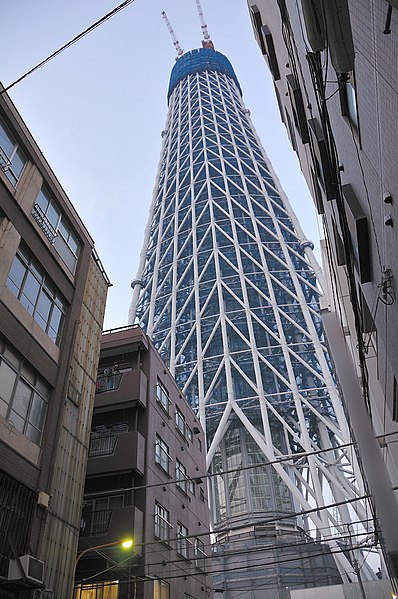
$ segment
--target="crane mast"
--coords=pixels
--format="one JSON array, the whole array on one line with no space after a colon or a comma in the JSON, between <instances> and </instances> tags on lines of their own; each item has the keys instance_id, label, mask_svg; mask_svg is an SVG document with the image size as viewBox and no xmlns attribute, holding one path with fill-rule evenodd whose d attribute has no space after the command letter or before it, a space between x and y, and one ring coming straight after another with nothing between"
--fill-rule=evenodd
<instances>
[{"instance_id":1,"label":"crane mast","mask_svg":"<svg viewBox=\"0 0 398 599\"><path fill-rule=\"evenodd\" d=\"M212 48L213 50L214 46L213 43L208 32L207 25L205 22L203 11L201 5L200 0L196 0L196 4L202 30L203 34L202 46L205 48Z\"/></svg>"},{"instance_id":2,"label":"crane mast","mask_svg":"<svg viewBox=\"0 0 398 599\"><path fill-rule=\"evenodd\" d=\"M165 11L162 11L161 15L165 22L173 42L173 44L177 52L177 54L176 61L183 53L183 49L182 49L176 36L169 20Z\"/></svg>"}]
</instances>

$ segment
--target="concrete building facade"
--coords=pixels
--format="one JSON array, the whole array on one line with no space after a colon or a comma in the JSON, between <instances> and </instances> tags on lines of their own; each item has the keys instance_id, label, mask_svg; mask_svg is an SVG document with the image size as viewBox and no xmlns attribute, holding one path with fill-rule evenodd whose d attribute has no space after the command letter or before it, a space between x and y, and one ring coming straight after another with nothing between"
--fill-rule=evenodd
<instances>
[{"instance_id":1,"label":"concrete building facade","mask_svg":"<svg viewBox=\"0 0 398 599\"><path fill-rule=\"evenodd\" d=\"M29 597L68 598L71 592L77 545L91 415L105 304L109 281L94 249L94 243L7 94L0 95L0 597Z\"/></svg>"},{"instance_id":2,"label":"concrete building facade","mask_svg":"<svg viewBox=\"0 0 398 599\"><path fill-rule=\"evenodd\" d=\"M204 599L212 596L211 582L206 573L211 556L209 552L209 510L208 506L204 435L201 425L152 343L143 331L136 325L103 332L84 498L79 551L87 553L79 559L76 575L76 599ZM133 539L133 548L124 553L117 541ZM103 550L86 550L99 545Z\"/></svg>"},{"instance_id":3,"label":"concrete building facade","mask_svg":"<svg viewBox=\"0 0 398 599\"><path fill-rule=\"evenodd\" d=\"M398 573L398 533L391 523L397 519L398 462L397 443L398 425L398 340L396 334L398 319L395 284L398 274L395 257L398 247L396 230L397 220L398 180L396 165L398 142L396 121L398 112L398 17L396 1L352 0L326 2L249 0L248 4L255 36L271 72L281 116L324 225L325 239L323 246L325 268L329 282L324 299L324 321L346 401L354 435L357 441L377 518L380 538L391 577L396 580Z\"/></svg>"}]
</instances>

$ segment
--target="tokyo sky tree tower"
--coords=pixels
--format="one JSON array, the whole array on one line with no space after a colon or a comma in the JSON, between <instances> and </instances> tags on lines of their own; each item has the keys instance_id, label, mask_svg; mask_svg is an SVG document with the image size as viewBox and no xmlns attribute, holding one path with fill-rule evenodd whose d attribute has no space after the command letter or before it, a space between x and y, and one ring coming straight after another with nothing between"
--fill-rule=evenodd
<instances>
[{"instance_id":1,"label":"tokyo sky tree tower","mask_svg":"<svg viewBox=\"0 0 398 599\"><path fill-rule=\"evenodd\" d=\"M354 477L355 459L348 428L334 380L319 313L319 289L315 272L322 276L312 254L313 244L306 240L258 138L245 107L237 78L227 58L209 46L183 54L172 69L168 94L169 108L155 189L138 276L134 281L129 323L139 322L154 341L206 430L212 516L218 556L209 561L208 570L217 574L215 584L227 590L227 597L284 597L285 586L309 586L356 580L351 549L367 539L365 530L351 523L370 519L358 496L365 495ZM373 576L365 564L360 572L364 578Z\"/></svg>"}]
</instances>

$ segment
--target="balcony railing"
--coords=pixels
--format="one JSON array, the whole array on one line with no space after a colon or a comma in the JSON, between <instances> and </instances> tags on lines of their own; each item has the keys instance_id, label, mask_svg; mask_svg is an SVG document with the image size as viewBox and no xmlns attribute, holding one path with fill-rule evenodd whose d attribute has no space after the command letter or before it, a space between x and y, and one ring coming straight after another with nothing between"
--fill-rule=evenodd
<instances>
[{"instance_id":1,"label":"balcony railing","mask_svg":"<svg viewBox=\"0 0 398 599\"><path fill-rule=\"evenodd\" d=\"M118 438L118 435L113 433L109 433L99 436L92 436L90 441L89 456L90 458L95 457L108 456L113 454L115 450Z\"/></svg>"},{"instance_id":2,"label":"balcony railing","mask_svg":"<svg viewBox=\"0 0 398 599\"><path fill-rule=\"evenodd\" d=\"M33 206L32 215L41 228L48 239L53 243L57 235L57 233L40 207L37 203Z\"/></svg>"},{"instance_id":3,"label":"balcony railing","mask_svg":"<svg viewBox=\"0 0 398 599\"><path fill-rule=\"evenodd\" d=\"M96 394L100 393L115 390L119 388L120 382L122 377L122 373L118 372L107 374L102 374L97 377L96 386Z\"/></svg>"}]
</instances>

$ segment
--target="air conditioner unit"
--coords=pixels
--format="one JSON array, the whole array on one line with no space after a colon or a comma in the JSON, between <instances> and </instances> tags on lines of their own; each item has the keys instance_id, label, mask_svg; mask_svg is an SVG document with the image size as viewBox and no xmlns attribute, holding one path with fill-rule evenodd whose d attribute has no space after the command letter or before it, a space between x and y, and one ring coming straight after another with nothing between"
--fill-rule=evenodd
<instances>
[{"instance_id":1,"label":"air conditioner unit","mask_svg":"<svg viewBox=\"0 0 398 599\"><path fill-rule=\"evenodd\" d=\"M45 563L30 555L24 555L19 558L20 566L16 560L10 560L8 574L8 581L24 581L24 575L27 582L34 583L38 585L42 585L44 576L44 564ZM21 571L20 564L22 566L23 574Z\"/></svg>"}]
</instances>

